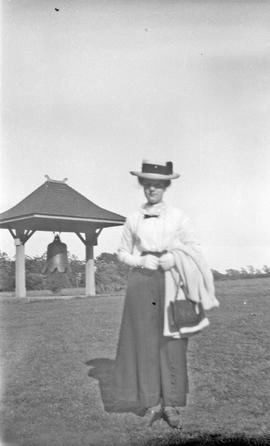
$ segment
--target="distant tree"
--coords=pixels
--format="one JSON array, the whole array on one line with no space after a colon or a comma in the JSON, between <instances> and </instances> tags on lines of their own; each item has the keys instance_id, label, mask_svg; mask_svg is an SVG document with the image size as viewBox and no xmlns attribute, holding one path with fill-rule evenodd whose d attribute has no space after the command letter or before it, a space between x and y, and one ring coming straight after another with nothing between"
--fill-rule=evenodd
<instances>
[{"instance_id":1,"label":"distant tree","mask_svg":"<svg viewBox=\"0 0 270 446\"><path fill-rule=\"evenodd\" d=\"M68 258L70 269L68 276L72 286L81 287L85 286L85 261L79 260L77 256L73 255L71 255L68 251Z\"/></svg>"},{"instance_id":2,"label":"distant tree","mask_svg":"<svg viewBox=\"0 0 270 446\"><path fill-rule=\"evenodd\" d=\"M129 267L118 260L117 254L115 253L113 254L104 252L97 257L95 262L96 268L96 287L98 293L103 293L118 292L124 290L126 286Z\"/></svg>"},{"instance_id":3,"label":"distant tree","mask_svg":"<svg viewBox=\"0 0 270 446\"><path fill-rule=\"evenodd\" d=\"M38 256L34 256L33 258L28 256L25 257L25 264L26 274L29 273L34 273L38 274L38 273L42 274L42 270L45 264L46 260L46 253L42 254L44 255Z\"/></svg>"},{"instance_id":4,"label":"distant tree","mask_svg":"<svg viewBox=\"0 0 270 446\"><path fill-rule=\"evenodd\" d=\"M4 252L0 251L0 291L11 291L15 289L15 262L9 258L9 256Z\"/></svg>"},{"instance_id":5,"label":"distant tree","mask_svg":"<svg viewBox=\"0 0 270 446\"><path fill-rule=\"evenodd\" d=\"M240 277L240 271L236 269L226 269L226 273L229 278L235 279Z\"/></svg>"},{"instance_id":6,"label":"distant tree","mask_svg":"<svg viewBox=\"0 0 270 446\"><path fill-rule=\"evenodd\" d=\"M270 267L266 265L265 264L262 268L262 272L267 275L270 275Z\"/></svg>"},{"instance_id":7,"label":"distant tree","mask_svg":"<svg viewBox=\"0 0 270 446\"><path fill-rule=\"evenodd\" d=\"M212 269L212 272L214 280L222 280L226 279L226 274L221 273L218 271L214 269Z\"/></svg>"},{"instance_id":8,"label":"distant tree","mask_svg":"<svg viewBox=\"0 0 270 446\"><path fill-rule=\"evenodd\" d=\"M57 271L52 272L54 273L49 274L44 278L45 288L46 289L50 290L54 293L58 293L61 289L66 288L71 288L71 283L69 277L67 273L61 273Z\"/></svg>"},{"instance_id":9,"label":"distant tree","mask_svg":"<svg viewBox=\"0 0 270 446\"><path fill-rule=\"evenodd\" d=\"M243 267L241 267L240 272L241 276L244 278L248 276L249 274L247 270Z\"/></svg>"},{"instance_id":10,"label":"distant tree","mask_svg":"<svg viewBox=\"0 0 270 446\"><path fill-rule=\"evenodd\" d=\"M256 270L254 266L253 265L249 265L247 268L248 270L248 274L251 275L251 276L256 274Z\"/></svg>"},{"instance_id":11,"label":"distant tree","mask_svg":"<svg viewBox=\"0 0 270 446\"><path fill-rule=\"evenodd\" d=\"M119 263L119 261L116 253L114 253L102 252L96 259L97 262L104 262L108 264L109 263Z\"/></svg>"},{"instance_id":12,"label":"distant tree","mask_svg":"<svg viewBox=\"0 0 270 446\"><path fill-rule=\"evenodd\" d=\"M46 253L45 253L40 256L36 256L32 257L28 256L25 257L25 261L26 283L26 289L31 290L40 290L46 288L46 282L44 274L42 274L42 271L46 261Z\"/></svg>"},{"instance_id":13,"label":"distant tree","mask_svg":"<svg viewBox=\"0 0 270 446\"><path fill-rule=\"evenodd\" d=\"M31 273L26 274L26 289L31 290L41 290L46 288L45 279L42 274L33 272L29 272Z\"/></svg>"}]
</instances>

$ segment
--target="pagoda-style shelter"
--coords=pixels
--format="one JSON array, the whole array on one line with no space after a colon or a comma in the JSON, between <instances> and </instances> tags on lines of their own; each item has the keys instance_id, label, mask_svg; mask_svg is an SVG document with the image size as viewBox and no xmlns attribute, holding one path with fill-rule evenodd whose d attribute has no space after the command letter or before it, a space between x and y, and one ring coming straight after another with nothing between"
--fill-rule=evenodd
<instances>
[{"instance_id":1,"label":"pagoda-style shelter","mask_svg":"<svg viewBox=\"0 0 270 446\"><path fill-rule=\"evenodd\" d=\"M95 295L94 250L99 235L103 228L122 225L126 219L123 216L101 208L66 184L67 178L62 181L52 180L46 175L47 181L16 205L0 215L0 228L7 228L14 239L16 248L16 297L26 297L25 274L25 242L37 231L66 232L75 232L85 246L86 255L85 274L85 295Z\"/></svg>"}]
</instances>

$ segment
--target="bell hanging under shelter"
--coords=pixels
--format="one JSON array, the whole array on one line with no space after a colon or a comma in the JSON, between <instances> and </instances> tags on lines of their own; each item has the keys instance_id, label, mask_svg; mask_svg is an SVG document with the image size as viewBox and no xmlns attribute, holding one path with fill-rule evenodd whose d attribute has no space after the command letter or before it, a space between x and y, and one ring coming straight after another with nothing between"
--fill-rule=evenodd
<instances>
[{"instance_id":1,"label":"bell hanging under shelter","mask_svg":"<svg viewBox=\"0 0 270 446\"><path fill-rule=\"evenodd\" d=\"M43 270L43 274L47 272L52 273L56 271L63 273L70 269L69 268L67 250L67 245L61 241L59 235L56 235L53 242L48 245L47 250L47 257L45 266Z\"/></svg>"}]
</instances>

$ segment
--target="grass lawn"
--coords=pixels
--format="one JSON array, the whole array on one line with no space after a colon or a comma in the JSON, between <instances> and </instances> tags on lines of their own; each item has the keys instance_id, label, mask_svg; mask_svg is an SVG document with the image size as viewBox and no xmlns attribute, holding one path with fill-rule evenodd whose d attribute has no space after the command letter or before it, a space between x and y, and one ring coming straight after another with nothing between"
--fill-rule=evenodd
<instances>
[{"instance_id":1,"label":"grass lawn","mask_svg":"<svg viewBox=\"0 0 270 446\"><path fill-rule=\"evenodd\" d=\"M175 432L163 421L159 421L151 428L146 427L143 417L135 414L132 410L126 412L113 401L110 379L114 361L124 297L103 297L31 302L10 301L1 303L2 397L1 438L4 444L23 446L97 446L195 444L226 444L233 439L246 444L270 444L269 430L270 364L269 331L270 325L270 279L253 279L220 282L216 285L220 308L209 312L211 325L205 332L190 339L188 356L190 384L189 404L183 411L184 428L181 433Z\"/></svg>"}]
</instances>

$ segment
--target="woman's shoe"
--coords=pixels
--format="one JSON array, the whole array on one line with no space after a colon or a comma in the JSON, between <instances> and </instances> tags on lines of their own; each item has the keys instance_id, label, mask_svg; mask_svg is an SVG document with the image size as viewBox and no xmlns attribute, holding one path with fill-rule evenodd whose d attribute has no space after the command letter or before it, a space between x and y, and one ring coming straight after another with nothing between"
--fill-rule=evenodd
<instances>
[{"instance_id":1,"label":"woman's shoe","mask_svg":"<svg viewBox=\"0 0 270 446\"><path fill-rule=\"evenodd\" d=\"M146 411L145 418L147 421L147 426L150 427L152 426L154 422L162 418L162 413L163 413L161 405L160 405L150 408Z\"/></svg>"},{"instance_id":2,"label":"woman's shoe","mask_svg":"<svg viewBox=\"0 0 270 446\"><path fill-rule=\"evenodd\" d=\"M180 413L177 408L168 406L166 407L164 407L163 413L163 417L170 427L177 429L182 429L182 422L180 417Z\"/></svg>"}]
</instances>

